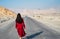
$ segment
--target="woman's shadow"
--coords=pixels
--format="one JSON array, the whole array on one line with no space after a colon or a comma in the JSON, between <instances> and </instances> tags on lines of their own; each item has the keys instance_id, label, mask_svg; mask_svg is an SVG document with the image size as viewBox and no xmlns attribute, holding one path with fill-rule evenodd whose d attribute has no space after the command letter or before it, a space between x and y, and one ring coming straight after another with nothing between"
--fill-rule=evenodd
<instances>
[{"instance_id":1,"label":"woman's shadow","mask_svg":"<svg viewBox=\"0 0 60 39\"><path fill-rule=\"evenodd\" d=\"M26 39L31 39L43 33L43 31L39 31L41 32L38 32L29 36L26 37Z\"/></svg>"}]
</instances>

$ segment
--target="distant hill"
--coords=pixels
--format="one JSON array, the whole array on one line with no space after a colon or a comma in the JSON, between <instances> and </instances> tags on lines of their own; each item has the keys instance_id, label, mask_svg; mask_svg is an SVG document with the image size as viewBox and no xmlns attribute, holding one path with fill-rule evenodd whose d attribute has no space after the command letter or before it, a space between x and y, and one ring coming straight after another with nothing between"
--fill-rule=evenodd
<instances>
[{"instance_id":1,"label":"distant hill","mask_svg":"<svg viewBox=\"0 0 60 39\"><path fill-rule=\"evenodd\" d=\"M27 16L32 15L49 15L56 16L60 16L60 10L54 8L51 8L47 9L10 9L13 11L17 13L19 12L23 15L29 15Z\"/></svg>"},{"instance_id":2,"label":"distant hill","mask_svg":"<svg viewBox=\"0 0 60 39\"><path fill-rule=\"evenodd\" d=\"M0 7L0 23L8 20L16 18L16 14L14 12L3 7Z\"/></svg>"}]
</instances>

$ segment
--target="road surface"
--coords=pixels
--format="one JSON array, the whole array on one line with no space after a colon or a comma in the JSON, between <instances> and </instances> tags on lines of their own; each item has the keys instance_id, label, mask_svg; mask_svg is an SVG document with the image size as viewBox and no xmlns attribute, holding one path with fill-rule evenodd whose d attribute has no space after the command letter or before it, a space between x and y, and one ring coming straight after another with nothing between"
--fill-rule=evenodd
<instances>
[{"instance_id":1,"label":"road surface","mask_svg":"<svg viewBox=\"0 0 60 39\"><path fill-rule=\"evenodd\" d=\"M23 38L27 39L60 39L60 33L53 30L46 25L40 22L35 21L37 20L31 19L31 18L26 16L25 18L24 16L24 21L26 26L25 30L27 35L25 35L27 36ZM12 20L11 21L4 23L0 25L1 26L0 29L0 39L18 39L19 38L17 32L15 28L15 22L16 21Z\"/></svg>"}]
</instances>

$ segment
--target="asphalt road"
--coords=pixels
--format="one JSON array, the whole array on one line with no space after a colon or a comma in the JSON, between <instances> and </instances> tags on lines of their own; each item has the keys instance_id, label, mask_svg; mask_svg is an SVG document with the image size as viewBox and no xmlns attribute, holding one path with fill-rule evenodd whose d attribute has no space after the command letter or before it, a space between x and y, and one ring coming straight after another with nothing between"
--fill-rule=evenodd
<instances>
[{"instance_id":1,"label":"asphalt road","mask_svg":"<svg viewBox=\"0 0 60 39\"><path fill-rule=\"evenodd\" d=\"M55 31L56 30L54 30L50 28L46 25L40 22L38 22L35 20L31 18L26 16L25 18L24 16L24 20L26 27L25 26L26 37L23 38L26 39L60 39L60 33ZM15 21L13 20L10 21L5 23L1 25L0 26L1 26L0 29L0 39L19 39L15 26Z\"/></svg>"}]
</instances>

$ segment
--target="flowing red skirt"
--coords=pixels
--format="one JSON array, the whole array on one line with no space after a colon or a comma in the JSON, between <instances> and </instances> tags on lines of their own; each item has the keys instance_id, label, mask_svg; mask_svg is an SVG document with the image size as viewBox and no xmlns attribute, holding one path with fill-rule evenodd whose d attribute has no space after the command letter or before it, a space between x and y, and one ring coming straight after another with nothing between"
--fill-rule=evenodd
<instances>
[{"instance_id":1,"label":"flowing red skirt","mask_svg":"<svg viewBox=\"0 0 60 39\"><path fill-rule=\"evenodd\" d=\"M25 29L17 29L18 33L18 34L20 37L24 37L26 34L24 30Z\"/></svg>"}]
</instances>

